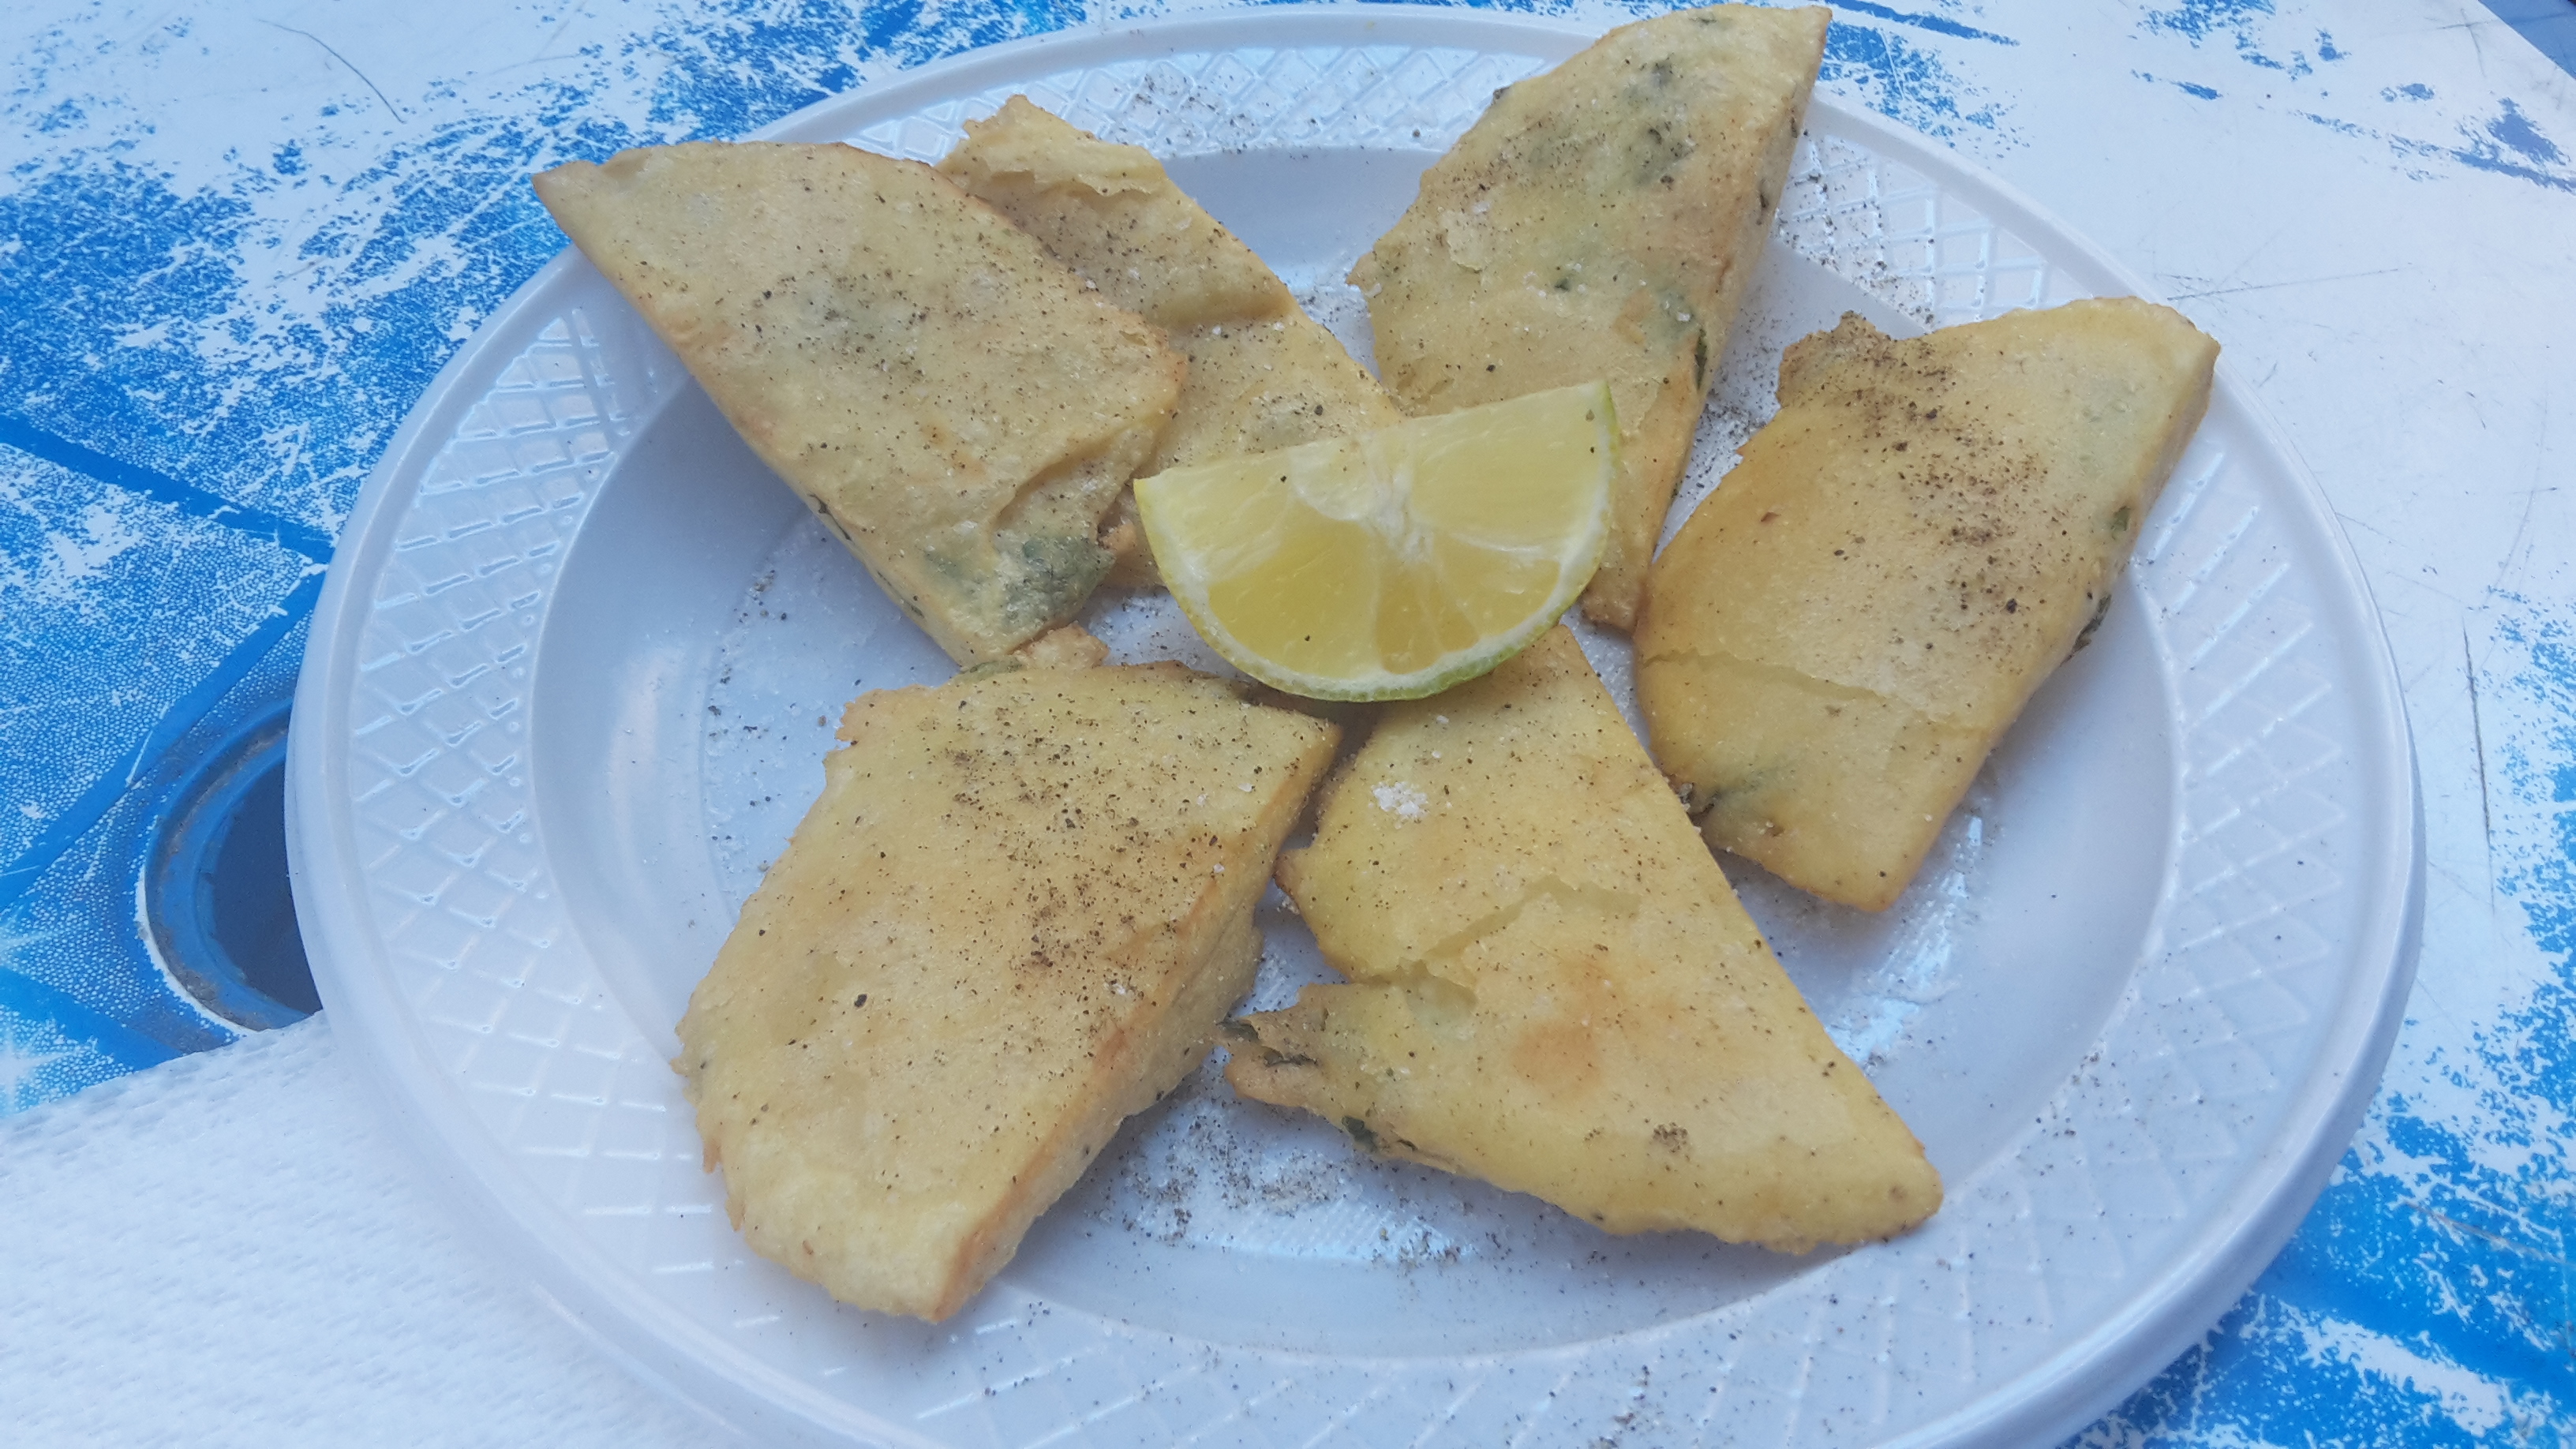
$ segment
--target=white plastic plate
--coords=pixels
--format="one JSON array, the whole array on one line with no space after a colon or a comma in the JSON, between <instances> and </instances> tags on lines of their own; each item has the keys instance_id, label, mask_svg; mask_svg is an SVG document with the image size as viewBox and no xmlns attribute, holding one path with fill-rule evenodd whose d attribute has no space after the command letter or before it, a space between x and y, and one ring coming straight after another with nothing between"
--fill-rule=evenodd
<instances>
[{"instance_id":1,"label":"white plastic plate","mask_svg":"<svg viewBox=\"0 0 2576 1449\"><path fill-rule=\"evenodd\" d=\"M949 667L729 431L676 362L587 263L567 253L501 309L435 382L370 481L334 560L295 707L289 787L298 905L336 1033L379 1079L433 1170L506 1258L638 1370L755 1436L917 1444L2043 1444L2082 1425L2202 1334L2285 1240L2335 1162L2377 1078L2411 966L2420 874L2408 738L2375 610L2315 488L2225 369L2206 424L2155 512L2105 628L2050 684L1996 756L1908 897L1880 918L1821 905L1728 862L1811 1003L1925 1142L1950 1195L1930 1224L1892 1243L1795 1259L1688 1235L1611 1239L1527 1198L1360 1156L1327 1124L1237 1101L1206 1071L1125 1131L986 1293L941 1327L849 1310L743 1250L666 1060L686 995L819 783L832 721L860 690L944 678ZM1576 50L1587 37L1543 22L1434 11L1282 8L998 46L802 112L769 133L931 159L1015 90L1106 136L1146 144L1360 350L1366 312L1339 279L1494 90ZM2053 221L1932 146L1820 98L1677 517L1763 414L1780 347L1853 307L1900 331L2139 287ZM1210 660L1164 602L1098 602L1091 623L1125 655ZM1321 969L1295 919L1274 908L1259 1002L1278 1002ZM1626 689L1621 645L1586 639L1615 689Z\"/></svg>"}]
</instances>

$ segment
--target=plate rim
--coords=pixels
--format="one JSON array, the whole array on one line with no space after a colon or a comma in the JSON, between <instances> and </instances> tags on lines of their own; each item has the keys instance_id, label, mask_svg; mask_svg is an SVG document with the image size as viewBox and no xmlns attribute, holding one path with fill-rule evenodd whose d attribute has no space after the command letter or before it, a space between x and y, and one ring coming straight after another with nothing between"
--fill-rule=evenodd
<instances>
[{"instance_id":1,"label":"plate rim","mask_svg":"<svg viewBox=\"0 0 2576 1449\"><path fill-rule=\"evenodd\" d=\"M556 301L586 263L568 246L494 310L430 381L360 488L317 602L290 723L286 788L290 874L325 1006L367 1064L356 1071L450 1207L503 1239L533 1239L541 1261L530 1285L554 1311L640 1378L737 1433L846 1436L851 1406L693 1322L680 1322L570 1222L506 1156L478 1150L492 1139L469 1114L425 1110L402 1068L445 1079L376 953L346 794L349 696L331 690L353 661L367 601L351 594L390 554L397 482L427 440L441 440L480 396L468 384L509 364L494 343ZM2243 1170L2187 1247L2090 1332L1889 1444L2016 1442L2079 1428L2164 1368L2241 1296L2304 1219L2373 1097L2398 1028L2420 945L2425 869L2420 781L2393 654L2365 573L2325 494L2270 411L2223 356L2211 412L2227 407L2289 484L2282 497L2334 567L2316 582L2340 615L2364 626L2337 642L2363 667L2339 679L2374 750L2363 757L2376 798L2352 812L2375 855L2351 887L2369 903L2339 965L2344 978L2378 972L2376 993L2345 988L2317 1056L2255 1164ZM750 133L757 140L815 131L850 136L849 111L900 115L1028 75L1039 54L1065 67L1245 46L1244 28L1261 28L1264 45L1355 44L1354 23L1394 46L1572 51L1607 28L1575 19L1389 4L1238 6L1141 21L1075 27L960 52L829 97ZM2086 285L2162 300L2118 259L1979 164L1862 108L1819 93L1815 101L1888 157L1935 177L2004 228L2062 243L2096 273ZM2086 1371L2125 1349L2147 1366L2106 1379ZM870 1414L882 1443L937 1444Z\"/></svg>"}]
</instances>

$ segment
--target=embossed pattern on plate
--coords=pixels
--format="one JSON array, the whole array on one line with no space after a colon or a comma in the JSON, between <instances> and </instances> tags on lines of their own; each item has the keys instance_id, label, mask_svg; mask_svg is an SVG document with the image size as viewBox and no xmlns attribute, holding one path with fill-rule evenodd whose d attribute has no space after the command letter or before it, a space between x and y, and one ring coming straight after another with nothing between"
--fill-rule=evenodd
<instances>
[{"instance_id":1,"label":"embossed pattern on plate","mask_svg":"<svg viewBox=\"0 0 2576 1449\"><path fill-rule=\"evenodd\" d=\"M296 824L325 993L344 1029L362 1026L394 1093L460 1161L536 1273L627 1352L720 1410L889 1442L1587 1444L1602 1440L1803 1445L2030 1431L2120 1391L2207 1324L2286 1233L2317 1183L2282 1185L2337 1120L2344 1074L2372 1075L2397 944L2381 923L2404 808L2374 627L2298 473L2226 391L2149 527L2133 574L2172 713L2177 831L2159 905L2106 1024L2077 1069L2000 1151L1952 1182L1944 1211L1907 1239L1812 1261L1782 1283L1709 1312L1532 1351L1390 1358L1278 1351L1154 1330L1049 1300L1009 1278L939 1329L847 1311L741 1249L664 1058L670 1022L639 1020L587 945L550 853L527 727L563 553L638 438L690 386L668 354L586 267L551 267L481 333L378 473L343 550L297 713ZM1576 43L1543 27L1483 21L1436 45L1427 20L1361 35L1353 17L1245 16L1234 44L1205 25L1000 52L808 113L776 129L930 159L1012 90L1168 157L1277 147L1437 151L1505 85ZM1927 325L2096 293L2119 279L2069 238L1999 226L1990 193L1933 154L1820 100L1780 217L1790 247ZM2144 1346L2157 1356L2087 1385L2084 1358Z\"/></svg>"}]
</instances>

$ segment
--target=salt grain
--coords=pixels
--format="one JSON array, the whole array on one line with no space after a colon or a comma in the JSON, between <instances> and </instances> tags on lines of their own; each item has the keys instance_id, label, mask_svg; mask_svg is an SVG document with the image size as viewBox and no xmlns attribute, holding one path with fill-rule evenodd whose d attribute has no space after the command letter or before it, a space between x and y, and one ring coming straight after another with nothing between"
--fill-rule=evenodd
<instances>
[{"instance_id":1,"label":"salt grain","mask_svg":"<svg viewBox=\"0 0 2576 1449\"><path fill-rule=\"evenodd\" d=\"M1374 800L1380 809L1408 821L1416 821L1423 818L1428 801L1423 791L1409 783L1398 782L1374 787L1372 792Z\"/></svg>"}]
</instances>

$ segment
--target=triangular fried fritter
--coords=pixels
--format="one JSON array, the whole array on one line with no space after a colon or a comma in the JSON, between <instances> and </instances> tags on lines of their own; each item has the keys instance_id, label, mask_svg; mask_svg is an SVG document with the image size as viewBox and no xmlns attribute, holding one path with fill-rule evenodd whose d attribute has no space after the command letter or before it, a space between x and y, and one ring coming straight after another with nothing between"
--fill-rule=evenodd
<instances>
[{"instance_id":1,"label":"triangular fried fritter","mask_svg":"<svg viewBox=\"0 0 2576 1449\"><path fill-rule=\"evenodd\" d=\"M1245 699L1242 687L1170 665L969 673L943 686L866 694L848 709L822 793L749 903L679 1025L681 1070L710 1165L723 1167L729 1211L753 1248L853 1305L940 1320L955 1312L1011 1257L1031 1222L1078 1177L1126 1117L1155 1101L1201 1060L1222 1014L1249 989L1262 939L1252 919L1275 853L1335 748L1333 725Z\"/></svg>"},{"instance_id":2,"label":"triangular fried fritter","mask_svg":"<svg viewBox=\"0 0 2576 1449\"><path fill-rule=\"evenodd\" d=\"M1892 340L1856 316L1791 346L1780 368L1779 411L1657 561L1636 638L1638 693L1657 761L1688 787L1707 839L1820 896L1874 911L1896 901L1988 756L2040 685L2101 617L2148 513L2206 409L2218 346L2172 309L2127 298L2076 302Z\"/></svg>"},{"instance_id":3,"label":"triangular fried fritter","mask_svg":"<svg viewBox=\"0 0 2576 1449\"><path fill-rule=\"evenodd\" d=\"M1829 12L1720 5L1624 25L1551 70L1512 85L1424 176L1417 200L1350 275L1368 299L1381 378L1411 412L1447 412L1566 385L1608 380L1623 430L1610 545L1583 601L1587 618L1627 629L1731 327L1770 231L1821 55Z\"/></svg>"},{"instance_id":4,"label":"triangular fried fritter","mask_svg":"<svg viewBox=\"0 0 2576 1449\"><path fill-rule=\"evenodd\" d=\"M1277 874L1347 984L1308 986L1293 1007L1242 1019L1226 1077L1244 1095L1320 1113L1369 1148L1531 1193L1617 1233L1686 1228L1790 1251L1883 1237L1922 1221L1941 1201L1940 1182L1918 1144L1806 1007L1569 634L1561 626L1489 676L1433 698L1394 705L1326 795L1314 844L1282 856Z\"/></svg>"},{"instance_id":5,"label":"triangular fried fritter","mask_svg":"<svg viewBox=\"0 0 2576 1449\"><path fill-rule=\"evenodd\" d=\"M1402 421L1402 410L1326 329L1303 312L1284 283L1248 248L1172 182L1157 159L1140 147L1105 142L1016 95L990 120L966 122L967 137L939 164L942 171L1035 236L1052 255L1098 286L1103 295L1165 329L1189 360L1189 372L1172 422L1138 476L1220 458L1270 452L1322 438L1354 435ZM1152 563L1131 523L1114 583L1153 583ZM1121 501L1120 519L1132 514L1132 501Z\"/></svg>"},{"instance_id":6,"label":"triangular fried fritter","mask_svg":"<svg viewBox=\"0 0 2576 1449\"><path fill-rule=\"evenodd\" d=\"M808 501L903 609L961 664L992 659L1070 617L1109 569L1112 554L1096 537L1100 523L1170 417L1186 365L1152 326L1098 298L1032 239L929 167L838 145L696 143L623 151L603 165L572 163L536 177L537 192L569 235L676 352L753 450Z\"/></svg>"}]
</instances>

